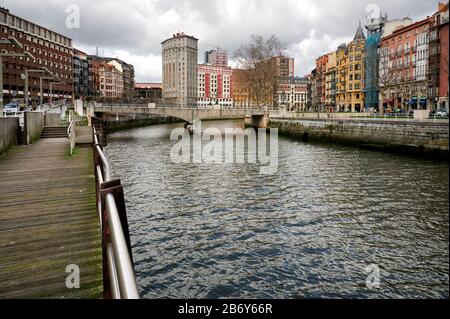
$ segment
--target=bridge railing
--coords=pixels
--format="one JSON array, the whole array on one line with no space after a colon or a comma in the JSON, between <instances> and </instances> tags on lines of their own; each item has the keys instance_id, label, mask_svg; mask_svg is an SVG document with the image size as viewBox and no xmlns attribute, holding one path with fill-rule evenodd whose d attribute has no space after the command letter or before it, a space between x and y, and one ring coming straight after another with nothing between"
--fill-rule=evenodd
<instances>
[{"instance_id":1,"label":"bridge railing","mask_svg":"<svg viewBox=\"0 0 450 319\"><path fill-rule=\"evenodd\" d=\"M69 115L69 124L67 130L67 134L70 144L70 155L72 155L75 147L76 138L75 135L75 126L76 124L72 111Z\"/></svg>"},{"instance_id":2,"label":"bridge railing","mask_svg":"<svg viewBox=\"0 0 450 319\"><path fill-rule=\"evenodd\" d=\"M140 299L134 270L129 232L123 190L120 180L113 180L111 177L110 166L103 150L104 143L100 143L101 137L94 124L93 127L94 168L96 181L96 191L97 209L99 214L102 238L103 272L104 297L116 299ZM97 118L95 121L100 122Z\"/></svg>"}]
</instances>

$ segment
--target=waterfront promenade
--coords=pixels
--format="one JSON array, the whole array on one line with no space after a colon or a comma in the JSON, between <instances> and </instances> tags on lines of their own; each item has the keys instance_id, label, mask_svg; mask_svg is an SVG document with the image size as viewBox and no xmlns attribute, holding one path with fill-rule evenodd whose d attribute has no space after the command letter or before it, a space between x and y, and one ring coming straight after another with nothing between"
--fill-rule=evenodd
<instances>
[{"instance_id":1,"label":"waterfront promenade","mask_svg":"<svg viewBox=\"0 0 450 319\"><path fill-rule=\"evenodd\" d=\"M101 298L103 293L101 235L95 199L95 179L93 175L91 148L78 148L73 156L69 156L69 140L50 138L38 140L35 144L24 146L17 146L0 157L0 298ZM65 271L68 265L77 265L80 270L80 289L70 289L66 288L66 279L70 274Z\"/></svg>"}]
</instances>

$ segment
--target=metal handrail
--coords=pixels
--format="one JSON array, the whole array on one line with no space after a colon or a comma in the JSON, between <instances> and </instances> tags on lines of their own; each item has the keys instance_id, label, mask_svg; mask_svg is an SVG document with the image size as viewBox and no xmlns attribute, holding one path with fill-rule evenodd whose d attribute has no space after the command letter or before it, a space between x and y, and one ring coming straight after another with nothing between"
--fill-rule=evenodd
<instances>
[{"instance_id":1,"label":"metal handrail","mask_svg":"<svg viewBox=\"0 0 450 319\"><path fill-rule=\"evenodd\" d=\"M69 122L69 125L67 129L67 135L69 139L72 137L74 127L75 123L74 118L72 117Z\"/></svg>"},{"instance_id":2,"label":"metal handrail","mask_svg":"<svg viewBox=\"0 0 450 319\"><path fill-rule=\"evenodd\" d=\"M100 218L101 229L103 234L104 228L108 228L110 240L106 243L106 263L108 266L111 296L115 299L140 299L133 264L128 248L127 243L117 207L115 199L113 194L107 193L103 204L99 196L98 203L98 211ZM97 182L100 185L112 181L111 177L110 166L100 144L97 129L93 125L94 149L101 163L95 163ZM101 216L102 216L103 205L107 215L107 225L103 225Z\"/></svg>"}]
</instances>

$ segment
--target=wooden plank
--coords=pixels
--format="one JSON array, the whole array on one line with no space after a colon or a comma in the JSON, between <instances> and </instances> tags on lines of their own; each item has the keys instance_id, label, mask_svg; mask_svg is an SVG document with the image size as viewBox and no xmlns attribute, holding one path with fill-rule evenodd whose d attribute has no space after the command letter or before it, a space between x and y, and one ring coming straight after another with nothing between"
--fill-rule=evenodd
<instances>
[{"instance_id":1,"label":"wooden plank","mask_svg":"<svg viewBox=\"0 0 450 319\"><path fill-rule=\"evenodd\" d=\"M80 148L78 153L69 157L69 143L67 139L40 139L33 145L16 147L0 158L0 298L101 298L103 294L102 271L101 240L99 221L95 200L95 182L92 165L92 148ZM78 265L80 269L80 289L68 289L65 284L67 276L66 267L72 264Z\"/></svg>"}]
</instances>

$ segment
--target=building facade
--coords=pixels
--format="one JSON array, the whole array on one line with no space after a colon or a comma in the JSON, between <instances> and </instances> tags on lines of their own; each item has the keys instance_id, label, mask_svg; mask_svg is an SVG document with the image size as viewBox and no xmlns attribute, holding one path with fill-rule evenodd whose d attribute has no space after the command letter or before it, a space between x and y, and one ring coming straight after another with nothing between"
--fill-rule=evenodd
<instances>
[{"instance_id":1,"label":"building facade","mask_svg":"<svg viewBox=\"0 0 450 319\"><path fill-rule=\"evenodd\" d=\"M24 76L25 70L46 68L51 73L30 73L29 78L29 97L35 103L39 100L40 92L40 77L47 77L52 76L60 80L63 84L53 85L53 95L54 99L61 98L72 98L73 94L73 63L72 58L73 54L72 39L51 30L12 14L8 9L0 8L0 38L5 39L9 37L14 37L17 41L23 45L25 51L29 52L35 57L34 61L28 57L23 58L11 57L3 57L3 83L4 103L15 98L25 98L24 89L25 85ZM44 101L49 100L50 80L43 78L43 97ZM1 53L14 52L19 50L9 45L4 45L0 44Z\"/></svg>"},{"instance_id":2,"label":"building facade","mask_svg":"<svg viewBox=\"0 0 450 319\"><path fill-rule=\"evenodd\" d=\"M365 99L364 90L365 64L364 66L366 37L361 24L358 27L353 41L346 45L344 44L339 46L336 53L337 57L337 70L336 75L337 79L336 83L337 87L336 92L336 96L337 104L336 109L340 112L362 112L365 110L364 105Z\"/></svg>"},{"instance_id":3,"label":"building facade","mask_svg":"<svg viewBox=\"0 0 450 319\"><path fill-rule=\"evenodd\" d=\"M433 16L430 21L429 48L429 57L428 92L430 105L430 109L434 110L444 108L448 110L449 106L449 40L449 4L439 3L438 10Z\"/></svg>"},{"instance_id":4,"label":"building facade","mask_svg":"<svg viewBox=\"0 0 450 319\"><path fill-rule=\"evenodd\" d=\"M226 68L228 67L228 51L219 49L215 50L212 50L205 52L205 64L213 65L216 66Z\"/></svg>"},{"instance_id":5,"label":"building facade","mask_svg":"<svg viewBox=\"0 0 450 319\"><path fill-rule=\"evenodd\" d=\"M208 107L212 106L229 107L233 107L233 73L232 68L213 65L200 64L198 67L198 91L197 95L198 99L198 107Z\"/></svg>"},{"instance_id":6,"label":"building facade","mask_svg":"<svg viewBox=\"0 0 450 319\"><path fill-rule=\"evenodd\" d=\"M232 90L233 106L236 108L247 108L252 106L253 104L251 99L249 90L248 86L248 82L246 78L246 72L241 69L232 69L232 77L233 81Z\"/></svg>"},{"instance_id":7,"label":"building facade","mask_svg":"<svg viewBox=\"0 0 450 319\"><path fill-rule=\"evenodd\" d=\"M81 51L74 49L73 62L73 73L74 91L74 95L75 99L85 99L89 94L89 63L87 58L87 54Z\"/></svg>"},{"instance_id":8,"label":"building facade","mask_svg":"<svg viewBox=\"0 0 450 319\"><path fill-rule=\"evenodd\" d=\"M380 100L383 110L391 111L400 109L407 111L418 109L427 109L430 105L427 92L428 91L429 55L429 39L430 17L407 26L396 29L392 34L381 39L379 76Z\"/></svg>"},{"instance_id":9,"label":"building facade","mask_svg":"<svg viewBox=\"0 0 450 319\"><path fill-rule=\"evenodd\" d=\"M106 63L102 60L101 60L96 56L89 55L87 58L88 62L89 73L88 88L88 99L91 100L95 100L99 98L100 96L100 66Z\"/></svg>"},{"instance_id":10,"label":"building facade","mask_svg":"<svg viewBox=\"0 0 450 319\"><path fill-rule=\"evenodd\" d=\"M348 98L347 91L347 85L348 67L349 69L348 60L348 49L346 44L341 44L338 48L336 52L336 110L339 112L345 111L350 102L347 98Z\"/></svg>"},{"instance_id":11,"label":"building facade","mask_svg":"<svg viewBox=\"0 0 450 319\"><path fill-rule=\"evenodd\" d=\"M107 98L114 96L115 99L120 99L124 101L128 101L134 97L135 79L135 73L134 66L123 61L117 58L103 57L96 55L89 55L87 58L89 70L89 88L88 90L90 99ZM108 68L105 68L105 64L113 64L122 75L122 82L123 90L120 85L116 87L122 90L113 94L110 91L106 97L105 93L105 88L101 89L100 70L106 72Z\"/></svg>"},{"instance_id":12,"label":"building facade","mask_svg":"<svg viewBox=\"0 0 450 319\"><path fill-rule=\"evenodd\" d=\"M280 108L290 111L299 112L304 112L307 110L308 96L308 80L303 77L289 77L280 79L278 84L277 91L277 101Z\"/></svg>"},{"instance_id":13,"label":"building facade","mask_svg":"<svg viewBox=\"0 0 450 319\"><path fill-rule=\"evenodd\" d=\"M329 54L326 54L316 59L316 68L317 74L315 79L316 81L316 107L319 112L325 111L326 89L326 73Z\"/></svg>"},{"instance_id":14,"label":"building facade","mask_svg":"<svg viewBox=\"0 0 450 319\"><path fill-rule=\"evenodd\" d=\"M197 97L198 89L197 85L198 77L197 73L198 65L198 39L181 33L176 33L173 37L162 42L162 71L163 99L168 103L183 107L195 107L197 104Z\"/></svg>"},{"instance_id":15,"label":"building facade","mask_svg":"<svg viewBox=\"0 0 450 319\"><path fill-rule=\"evenodd\" d=\"M383 16L380 13L380 17L374 18L370 17L366 23L367 37L365 51L365 107L366 111L377 110L380 108L380 103L379 98L380 94L379 89L379 81L380 51L381 39L390 35L397 29L411 24L414 22L409 18L388 20L387 15Z\"/></svg>"},{"instance_id":16,"label":"building facade","mask_svg":"<svg viewBox=\"0 0 450 319\"><path fill-rule=\"evenodd\" d=\"M308 94L310 102L310 106L309 111L314 112L320 111L319 110L317 106L318 104L317 86L317 79L318 75L316 69L314 69L308 77L307 76L308 80L309 87Z\"/></svg>"},{"instance_id":17,"label":"building facade","mask_svg":"<svg viewBox=\"0 0 450 319\"><path fill-rule=\"evenodd\" d=\"M334 112L336 109L336 67L337 59L336 52L331 52L333 53L328 54L328 61L326 65L325 76L325 99L324 103L326 112Z\"/></svg>"},{"instance_id":18,"label":"building facade","mask_svg":"<svg viewBox=\"0 0 450 319\"><path fill-rule=\"evenodd\" d=\"M108 101L112 101L119 100L123 99L124 93L123 68L122 70L121 64L116 61L112 61L110 62L101 64L99 69L100 81L100 97Z\"/></svg>"},{"instance_id":19,"label":"building facade","mask_svg":"<svg viewBox=\"0 0 450 319\"><path fill-rule=\"evenodd\" d=\"M150 100L157 101L162 99L162 83L135 83L134 97L140 99Z\"/></svg>"},{"instance_id":20,"label":"building facade","mask_svg":"<svg viewBox=\"0 0 450 319\"><path fill-rule=\"evenodd\" d=\"M276 76L280 78L285 78L294 77L295 73L295 62L294 58L291 58L283 56L273 57L274 60Z\"/></svg>"}]
</instances>

